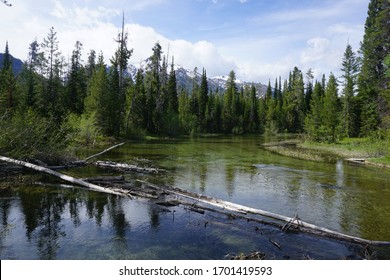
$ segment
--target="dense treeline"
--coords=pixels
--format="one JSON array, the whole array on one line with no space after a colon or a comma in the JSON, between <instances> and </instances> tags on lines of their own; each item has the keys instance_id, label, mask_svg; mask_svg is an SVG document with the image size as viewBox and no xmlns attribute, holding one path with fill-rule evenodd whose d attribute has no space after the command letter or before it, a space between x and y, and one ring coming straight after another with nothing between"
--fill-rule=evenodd
<instances>
[{"instance_id":1,"label":"dense treeline","mask_svg":"<svg viewBox=\"0 0 390 280\"><path fill-rule=\"evenodd\" d=\"M128 48L128 38L123 26L116 40L118 47L110 60L110 65L106 65L103 54L91 50L85 63L82 57L83 44L77 41L69 61L60 53L56 30L52 27L42 43L35 41L30 44L28 58L21 73L15 76L12 67L12 60L7 42L0 74L0 151L4 153L11 152L21 157L38 156L43 150L48 155L71 142L92 143L104 137L141 137L147 134L154 134L171 136L198 133L222 133L231 134L276 132L304 133L313 141L335 142L344 137L356 137L374 134L387 138L390 127L389 93L390 61L389 49L390 45L389 2L385 0L371 0L363 40L358 55L354 52L351 45L347 45L341 65L342 77L335 77L331 72L327 80L324 74L320 81L314 81L311 68L304 75L298 67L293 68L287 80L278 77L273 85L269 82L265 96L259 97L254 86L238 87L234 71L230 72L225 91L221 92L209 90L206 69L193 77L192 91L177 87L173 58L165 56L159 43L155 44L144 68L137 71L134 81L126 72L133 50Z\"/></svg>"}]
</instances>

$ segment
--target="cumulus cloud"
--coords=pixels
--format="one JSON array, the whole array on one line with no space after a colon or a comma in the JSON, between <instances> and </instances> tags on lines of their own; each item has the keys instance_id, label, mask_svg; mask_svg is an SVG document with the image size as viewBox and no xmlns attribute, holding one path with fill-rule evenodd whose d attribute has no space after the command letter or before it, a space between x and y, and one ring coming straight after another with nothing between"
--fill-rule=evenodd
<instances>
[{"instance_id":1,"label":"cumulus cloud","mask_svg":"<svg viewBox=\"0 0 390 280\"><path fill-rule=\"evenodd\" d=\"M235 69L236 65L230 60L224 57L212 43L205 41L200 41L193 43L186 40L172 40L161 35L152 28L143 26L136 24L127 24L126 28L129 34L129 46L134 49L133 57L131 59L132 63L137 63L151 56L152 52L152 49L156 42L159 42L163 49L164 54L170 56L174 56L175 64L182 66L191 70L196 67L206 69L209 76L219 75L228 69Z\"/></svg>"},{"instance_id":2,"label":"cumulus cloud","mask_svg":"<svg viewBox=\"0 0 390 280\"><path fill-rule=\"evenodd\" d=\"M303 51L301 55L301 59L300 59L303 64L307 64L323 60L327 55L329 51L330 41L326 38L316 37L308 40L307 43L309 47L305 50Z\"/></svg>"}]
</instances>

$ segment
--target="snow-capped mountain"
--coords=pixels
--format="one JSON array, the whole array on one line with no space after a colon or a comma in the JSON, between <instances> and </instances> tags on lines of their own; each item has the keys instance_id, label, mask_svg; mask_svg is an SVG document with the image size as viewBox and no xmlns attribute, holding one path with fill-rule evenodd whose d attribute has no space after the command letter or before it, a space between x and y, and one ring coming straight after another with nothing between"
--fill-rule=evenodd
<instances>
[{"instance_id":1,"label":"snow-capped mountain","mask_svg":"<svg viewBox=\"0 0 390 280\"><path fill-rule=\"evenodd\" d=\"M195 81L200 84L202 74L199 72L192 71L180 66L176 66L175 69L178 88L185 89L190 92L193 86L193 82ZM208 85L209 89L216 93L217 89L219 93L223 93L227 87L228 76L215 76L217 77L208 78ZM256 88L257 96L260 97L264 96L267 89L267 86L260 83L256 83L248 82L240 80L236 80L236 84L238 89L244 88L253 84Z\"/></svg>"}]
</instances>

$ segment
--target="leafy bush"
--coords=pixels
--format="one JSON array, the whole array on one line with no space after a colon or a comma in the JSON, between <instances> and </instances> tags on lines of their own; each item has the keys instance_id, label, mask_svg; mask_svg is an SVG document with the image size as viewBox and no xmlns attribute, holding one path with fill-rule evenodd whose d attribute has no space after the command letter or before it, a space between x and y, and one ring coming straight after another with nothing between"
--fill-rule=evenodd
<instances>
[{"instance_id":1,"label":"leafy bush","mask_svg":"<svg viewBox=\"0 0 390 280\"><path fill-rule=\"evenodd\" d=\"M63 126L68 132L67 139L72 143L90 145L101 139L102 137L100 130L96 124L95 114L88 115L84 114L80 116L74 114L70 114L67 119Z\"/></svg>"},{"instance_id":2,"label":"leafy bush","mask_svg":"<svg viewBox=\"0 0 390 280\"><path fill-rule=\"evenodd\" d=\"M47 162L47 163L57 161L62 157L61 152L67 145L66 137L67 131L57 127L54 121L46 118L40 117L31 110L24 113L17 113L14 115L4 115L0 117L0 154L23 160L38 159Z\"/></svg>"}]
</instances>

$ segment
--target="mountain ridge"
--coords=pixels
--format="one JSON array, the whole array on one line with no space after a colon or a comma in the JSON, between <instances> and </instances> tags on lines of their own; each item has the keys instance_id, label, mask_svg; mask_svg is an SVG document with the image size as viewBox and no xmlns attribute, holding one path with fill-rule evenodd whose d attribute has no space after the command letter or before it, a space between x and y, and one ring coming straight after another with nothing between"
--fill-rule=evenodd
<instances>
[{"instance_id":1,"label":"mountain ridge","mask_svg":"<svg viewBox=\"0 0 390 280\"><path fill-rule=\"evenodd\" d=\"M177 84L178 90L184 89L191 93L193 84L194 79L199 85L201 80L201 74L194 70L192 71L180 65L176 65L175 68ZM207 77L209 89L213 92L217 92L222 94L226 89L227 79L228 81L228 76L223 75L219 76L211 77ZM256 89L257 96L260 98L264 96L267 89L267 86L261 83L243 81L241 80L236 80L237 89L240 90L245 87L254 85ZM23 66L23 60L16 58L11 55L13 71L15 75L19 74L22 70ZM145 64L143 63L138 66L130 64L127 70L129 76L135 81L136 74L139 68L145 69ZM4 53L0 53L0 70L2 67L4 57Z\"/></svg>"},{"instance_id":2,"label":"mountain ridge","mask_svg":"<svg viewBox=\"0 0 390 280\"><path fill-rule=\"evenodd\" d=\"M12 63L12 67L14 74L15 75L19 74L22 70L23 66L23 61L10 55ZM4 55L5 55L4 53L0 53L0 69L4 68L3 67Z\"/></svg>"}]
</instances>

